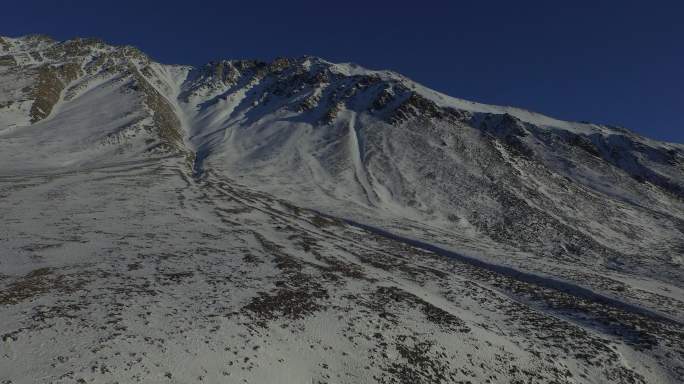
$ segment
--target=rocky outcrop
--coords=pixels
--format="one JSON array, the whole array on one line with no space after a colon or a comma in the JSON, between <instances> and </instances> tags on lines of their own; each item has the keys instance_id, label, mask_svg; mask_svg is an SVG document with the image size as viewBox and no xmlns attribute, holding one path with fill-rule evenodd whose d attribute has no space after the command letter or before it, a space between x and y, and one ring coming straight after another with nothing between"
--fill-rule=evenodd
<instances>
[{"instance_id":1,"label":"rocky outcrop","mask_svg":"<svg viewBox=\"0 0 684 384\"><path fill-rule=\"evenodd\" d=\"M48 64L37 68L37 80L35 85L30 94L34 101L30 113L32 123L37 122L49 116L54 106L59 100L62 92L69 83L77 79L81 74L80 64L72 62L54 66Z\"/></svg>"}]
</instances>

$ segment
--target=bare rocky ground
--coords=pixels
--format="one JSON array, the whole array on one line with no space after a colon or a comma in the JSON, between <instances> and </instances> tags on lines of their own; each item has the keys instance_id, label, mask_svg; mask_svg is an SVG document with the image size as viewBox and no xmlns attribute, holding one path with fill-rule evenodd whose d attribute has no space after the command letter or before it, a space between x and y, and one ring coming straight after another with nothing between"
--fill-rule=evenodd
<instances>
[{"instance_id":1,"label":"bare rocky ground","mask_svg":"<svg viewBox=\"0 0 684 384\"><path fill-rule=\"evenodd\" d=\"M317 213L250 189L208 170L202 177L191 178L182 158L166 158L58 173L7 175L0 177L0 335L0 383L490 383L674 383L684 381L684 331L680 319L612 301L592 298L570 289L450 257L377 231Z\"/></svg>"}]
</instances>

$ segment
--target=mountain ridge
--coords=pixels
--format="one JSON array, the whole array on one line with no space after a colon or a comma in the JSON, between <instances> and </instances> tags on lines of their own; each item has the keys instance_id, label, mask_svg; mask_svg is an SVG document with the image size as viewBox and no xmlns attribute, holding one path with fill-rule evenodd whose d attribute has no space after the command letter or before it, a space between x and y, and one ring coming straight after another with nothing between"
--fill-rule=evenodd
<instances>
[{"instance_id":1,"label":"mountain ridge","mask_svg":"<svg viewBox=\"0 0 684 384\"><path fill-rule=\"evenodd\" d=\"M412 89L418 88L425 93L434 95L435 99L445 100L445 104L451 101L455 104L460 105L462 110L483 112L490 109L498 114L509 114L527 122L544 121L562 126L572 125L607 129L611 131L618 132L651 140L624 127L607 124L565 120L559 119L518 107L508 106L490 105L456 98L427 88L399 73L391 70L371 70L352 62L334 63L323 58L309 55L303 55L298 57L277 57L271 62L255 59L230 59L224 58L211 60L207 63L198 65L182 64L160 64L165 66L185 68L191 71L226 63L251 63L263 66L276 65L289 62L302 63L311 60L335 68L339 73L347 75L360 74L382 76L389 79L408 82ZM57 40L48 35L40 34L31 34L14 37L6 36L0 36L3 42L0 46L5 53L25 53L32 50L41 49L41 44L53 46L74 43L96 44L119 50L129 50L144 56L146 61L155 61L151 57L145 54L133 45L112 45L99 38L77 37L62 41ZM20 51L12 51L12 43L20 42ZM671 142L659 140L652 140L681 147L682 143Z\"/></svg>"},{"instance_id":2,"label":"mountain ridge","mask_svg":"<svg viewBox=\"0 0 684 384\"><path fill-rule=\"evenodd\" d=\"M402 212L399 216L441 221L440 227L485 231L500 236L491 223L493 216L483 221L453 203L441 202L461 212L435 216L435 198L452 199L455 187L461 197L470 190L480 190L479 184L489 185L483 193L504 206L515 202L530 215L542 215L557 223L569 222L560 211L552 217L554 196L548 195L542 204L531 191L539 186L568 189L556 176L562 176L592 193L606 194L628 205L646 198L654 211L672 215L675 222L684 218L680 208L672 212L672 204L663 205L663 193L680 207L684 194L684 152L679 145L650 140L630 132L599 125L565 122L522 110L463 101L433 91L391 71L373 71L351 64L335 64L315 57L280 58L269 63L256 60L220 60L198 67L158 64L138 49L128 46L115 47L94 39L77 39L58 42L42 35L15 39L3 38L15 63L4 68L16 68L17 84L29 80L35 84L14 90L23 98L4 108L11 109L19 103L26 114L23 125L34 127L48 126L71 114L52 113L52 109L95 98L89 95L108 91L103 100L115 100L122 112L108 110L104 123L118 128L97 134L96 147L105 149L105 158L111 156L111 150L124 155L130 153L108 143L139 147L132 153L180 151L197 174L208 161L218 169L229 168L232 175L254 179L271 178L275 181L266 183L273 193L296 197L292 191L283 191L280 175L286 175L292 189L304 186L328 206L347 205ZM93 161L91 145L82 139L93 135L92 125L99 122L87 122L78 130L47 141L64 141L66 137L78 139L64 156L66 164ZM407 153L396 152L397 148L408 149L418 143L409 166L398 166ZM489 202L474 201L478 215L490 209ZM454 178L454 165L462 175L460 181L435 182ZM79 119L97 106L84 105ZM513 188L499 184L505 179L520 185ZM602 183L601 178L619 180L619 185ZM427 152L437 155L432 161L423 161ZM128 107L133 94L141 103ZM413 184L418 179L430 189ZM11 129L23 137L16 124ZM135 137L145 135L144 144ZM652 185L659 191L641 187Z\"/></svg>"}]
</instances>

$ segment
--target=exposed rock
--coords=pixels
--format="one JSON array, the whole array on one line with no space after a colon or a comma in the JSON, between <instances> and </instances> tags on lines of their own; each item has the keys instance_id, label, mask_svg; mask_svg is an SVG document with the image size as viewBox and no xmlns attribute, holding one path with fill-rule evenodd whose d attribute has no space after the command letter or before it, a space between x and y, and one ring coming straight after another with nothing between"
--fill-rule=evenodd
<instances>
[{"instance_id":1,"label":"exposed rock","mask_svg":"<svg viewBox=\"0 0 684 384\"><path fill-rule=\"evenodd\" d=\"M81 73L80 65L76 63L67 63L57 66L45 65L38 68L37 73L37 82L31 93L31 97L35 99L31 109L31 122L35 123L49 116L54 105L59 101L62 90L72 81L79 77Z\"/></svg>"}]
</instances>

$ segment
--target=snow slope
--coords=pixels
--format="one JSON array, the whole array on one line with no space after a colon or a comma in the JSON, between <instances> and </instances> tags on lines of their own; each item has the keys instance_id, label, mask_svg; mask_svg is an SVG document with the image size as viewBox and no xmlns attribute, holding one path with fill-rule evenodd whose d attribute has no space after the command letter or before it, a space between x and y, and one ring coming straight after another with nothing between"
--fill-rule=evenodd
<instances>
[{"instance_id":1,"label":"snow slope","mask_svg":"<svg viewBox=\"0 0 684 384\"><path fill-rule=\"evenodd\" d=\"M223 60L196 67L159 64L133 47L116 47L91 38L58 42L44 36L0 38L0 247L5 250L0 259L0 382L214 382L445 383L449 382L674 383L684 379L684 146L647 139L618 127L561 121L521 109L472 103L437 93L393 72L369 70L353 64L335 64L315 57L281 58L269 63L252 60Z\"/></svg>"}]
</instances>

